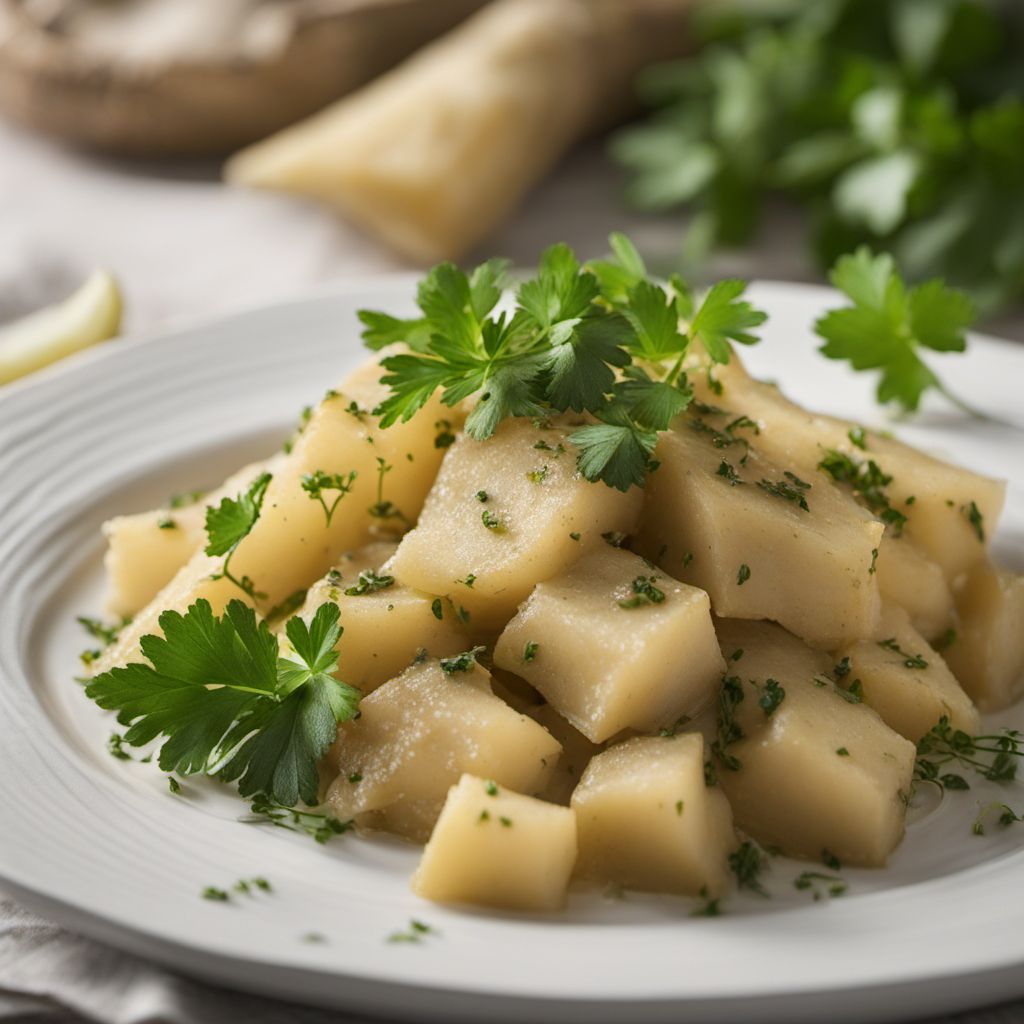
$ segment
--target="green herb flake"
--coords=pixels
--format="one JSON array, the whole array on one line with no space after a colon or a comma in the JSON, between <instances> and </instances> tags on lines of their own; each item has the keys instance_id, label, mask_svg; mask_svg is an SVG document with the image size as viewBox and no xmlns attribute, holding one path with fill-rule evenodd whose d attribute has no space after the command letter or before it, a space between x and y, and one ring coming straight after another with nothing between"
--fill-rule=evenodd
<instances>
[{"instance_id":1,"label":"green herb flake","mask_svg":"<svg viewBox=\"0 0 1024 1024\"><path fill-rule=\"evenodd\" d=\"M477 664L477 658L486 648L482 646L476 646L471 649L454 656L440 659L440 666L443 672L448 675L472 671Z\"/></svg>"},{"instance_id":2,"label":"green herb flake","mask_svg":"<svg viewBox=\"0 0 1024 1024\"><path fill-rule=\"evenodd\" d=\"M737 585L741 586L750 579L751 575L750 567L745 563L740 566L737 575Z\"/></svg>"},{"instance_id":3,"label":"green herb flake","mask_svg":"<svg viewBox=\"0 0 1024 1024\"><path fill-rule=\"evenodd\" d=\"M533 641L529 641L525 643L522 659L523 663L529 663L534 660L539 647L538 643Z\"/></svg>"}]
</instances>

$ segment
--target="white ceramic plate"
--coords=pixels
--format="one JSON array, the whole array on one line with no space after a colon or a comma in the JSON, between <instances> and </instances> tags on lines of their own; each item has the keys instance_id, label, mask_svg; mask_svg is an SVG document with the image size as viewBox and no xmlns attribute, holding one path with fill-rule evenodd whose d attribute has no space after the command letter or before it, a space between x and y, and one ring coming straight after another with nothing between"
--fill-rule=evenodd
<instances>
[{"instance_id":1,"label":"white ceramic plate","mask_svg":"<svg viewBox=\"0 0 1024 1024\"><path fill-rule=\"evenodd\" d=\"M361 357L355 311L363 306L413 310L411 277L357 282L341 292L238 315L143 342L124 342L97 349L0 396L0 880L20 898L82 931L185 971L236 987L329 1005L419 1018L588 1021L788 1021L898 1019L1024 994L1024 931L1018 897L1024 884L1024 826L970 834L977 806L997 796L1024 810L1024 793L979 786L917 810L907 838L885 872L845 871L849 895L817 903L791 884L803 866L777 859L771 870L772 899L733 898L720 918L692 918L690 901L632 895L617 901L583 889L573 894L567 915L544 918L445 909L419 901L407 887L417 851L395 842L341 837L324 847L283 830L237 823L246 807L224 787L189 780L177 798L153 766L116 761L104 749L114 721L89 704L74 681L84 640L72 617L101 608L100 522L114 512L148 508L174 492L217 482L236 466L276 447L304 403L317 398ZM878 425L868 382L813 354L812 322L833 297L823 289L763 283L752 296L773 315L761 346L743 354L753 369L809 404ZM936 406L899 434L914 443L1011 480L1008 509L995 544L1000 556L1020 570L1024 519L1022 435ZM940 368L964 397L1005 418L1019 420L1024 348L977 337L968 357L948 357ZM270 879L276 891L224 905L200 899L201 888L257 875ZM415 916L438 931L420 944L388 944L385 939ZM999 723L1024 724L1023 710L1002 716ZM323 933L322 944L302 941L308 932Z\"/></svg>"}]
</instances>

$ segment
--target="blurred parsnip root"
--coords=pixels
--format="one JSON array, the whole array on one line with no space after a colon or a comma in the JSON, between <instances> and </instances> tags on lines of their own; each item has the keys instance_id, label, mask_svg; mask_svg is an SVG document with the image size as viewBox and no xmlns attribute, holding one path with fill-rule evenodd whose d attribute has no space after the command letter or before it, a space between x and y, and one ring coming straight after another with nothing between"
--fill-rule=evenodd
<instances>
[{"instance_id":1,"label":"blurred parsnip root","mask_svg":"<svg viewBox=\"0 0 1024 1024\"><path fill-rule=\"evenodd\" d=\"M496 227L574 142L620 117L631 105L633 76L644 65L685 51L688 0L499 0L371 85L304 122L237 154L225 168L228 182L304 194L324 202L408 257L425 263L459 257Z\"/></svg>"}]
</instances>

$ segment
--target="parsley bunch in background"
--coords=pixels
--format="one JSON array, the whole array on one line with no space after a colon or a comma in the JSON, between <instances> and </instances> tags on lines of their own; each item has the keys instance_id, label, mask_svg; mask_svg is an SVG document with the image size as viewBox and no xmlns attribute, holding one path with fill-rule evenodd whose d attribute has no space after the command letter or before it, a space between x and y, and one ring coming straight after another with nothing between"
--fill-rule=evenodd
<instances>
[{"instance_id":1,"label":"parsley bunch in background","mask_svg":"<svg viewBox=\"0 0 1024 1024\"><path fill-rule=\"evenodd\" d=\"M730 361L729 340L749 345L758 339L750 332L767 318L741 298L746 285L732 279L716 283L699 301L683 281L673 276L665 289L650 279L638 252L622 234L610 237L614 257L582 267L569 247L558 243L542 254L537 277L517 287L514 310L498 312L505 264L492 259L468 275L449 262L434 267L420 284L417 300L423 316L406 321L378 311L360 311L365 342L374 351L403 340L410 351L385 356L382 382L391 392L376 410L383 427L412 417L438 389L445 404L455 405L474 394L481 396L466 421L466 433L479 440L489 438L506 417L546 418L555 413L588 413L593 419L570 435L579 450L578 466L585 478L623 490L642 484L652 465L657 436L693 399L683 362L693 341L699 341L712 364Z\"/></svg>"},{"instance_id":2,"label":"parsley bunch in background","mask_svg":"<svg viewBox=\"0 0 1024 1024\"><path fill-rule=\"evenodd\" d=\"M862 242L892 251L910 280L939 275L968 290L984 311L1024 295L1024 3L977 0L780 0L755 2L704 3L698 22L708 43L693 59L652 69L640 81L641 96L657 110L648 121L622 132L613 142L613 154L633 172L628 195L642 208L663 209L686 203L698 210L686 242L691 259L699 259L711 245L744 243L756 231L763 197L774 190L797 197L806 207L814 247L823 267Z\"/></svg>"}]
</instances>

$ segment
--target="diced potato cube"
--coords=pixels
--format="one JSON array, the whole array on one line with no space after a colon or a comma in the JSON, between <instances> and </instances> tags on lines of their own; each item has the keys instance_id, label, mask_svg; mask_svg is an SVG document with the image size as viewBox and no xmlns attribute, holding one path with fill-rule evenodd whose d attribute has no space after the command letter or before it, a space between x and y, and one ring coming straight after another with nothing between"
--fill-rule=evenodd
<instances>
[{"instance_id":1,"label":"diced potato cube","mask_svg":"<svg viewBox=\"0 0 1024 1024\"><path fill-rule=\"evenodd\" d=\"M466 903L510 909L540 911L561 909L565 905L567 889L576 858L576 820L572 810L513 792L489 780L465 773L449 792L413 880L413 889L419 896L439 902Z\"/></svg>"},{"instance_id":2,"label":"diced potato cube","mask_svg":"<svg viewBox=\"0 0 1024 1024\"><path fill-rule=\"evenodd\" d=\"M956 637L944 653L947 663L961 684L983 711L997 711L1014 703L1024 692L1024 576L1000 570L987 563L981 563L969 574L956 598L960 627Z\"/></svg>"},{"instance_id":3,"label":"diced potato cube","mask_svg":"<svg viewBox=\"0 0 1024 1024\"><path fill-rule=\"evenodd\" d=\"M774 619L810 644L827 649L874 633L879 609L878 586L871 569L884 526L819 474L803 479L741 442L723 445L700 416L682 417L676 429L661 434L656 453L661 465L648 482L638 538L638 550L670 572L707 591L716 615L739 618Z\"/></svg>"},{"instance_id":4,"label":"diced potato cube","mask_svg":"<svg viewBox=\"0 0 1024 1024\"><path fill-rule=\"evenodd\" d=\"M250 464L231 476L216 490L181 508L165 508L115 517L103 524L102 531L107 544L104 567L109 589L107 603L108 611L116 617L133 616L151 600L206 541L205 522L206 508L211 504L217 505L224 496L233 496L247 487L264 470L275 471L280 459L276 456L265 462Z\"/></svg>"},{"instance_id":5,"label":"diced potato cube","mask_svg":"<svg viewBox=\"0 0 1024 1024\"><path fill-rule=\"evenodd\" d=\"M557 741L533 720L513 710L491 692L487 671L473 664L467 671L447 672L437 660L411 666L397 678L381 686L361 702L360 717L342 725L330 756L340 771L327 796L335 814L343 820L354 818L361 827L388 831L413 840L425 841L435 824L448 790L465 773L477 774L520 792L536 793L545 787L561 750Z\"/></svg>"},{"instance_id":6,"label":"diced potato cube","mask_svg":"<svg viewBox=\"0 0 1024 1024\"><path fill-rule=\"evenodd\" d=\"M955 617L953 596L940 567L930 559L906 537L895 537L891 530L887 530L880 545L876 566L878 585L883 604L901 608L907 612L914 628L926 638L935 639L951 626Z\"/></svg>"},{"instance_id":7,"label":"diced potato cube","mask_svg":"<svg viewBox=\"0 0 1024 1024\"><path fill-rule=\"evenodd\" d=\"M339 657L337 676L366 693L400 674L417 657L438 657L455 654L466 649L470 642L453 615L440 613L431 598L394 581L381 589L361 588L360 574L368 570L376 572L394 552L395 543L376 542L350 553L342 559L338 568L310 588L300 615L309 622L323 602L335 603L339 608L342 634L337 646Z\"/></svg>"},{"instance_id":8,"label":"diced potato cube","mask_svg":"<svg viewBox=\"0 0 1024 1024\"><path fill-rule=\"evenodd\" d=\"M723 652L743 651L730 665L731 676L724 685L723 704L732 714L741 736L725 746L726 764L718 757L718 779L731 803L737 826L765 846L775 846L793 856L817 860L827 851L845 863L863 866L882 866L903 835L916 754L916 747L887 726L868 705L848 702L824 674L830 661L772 624L729 620L718 623Z\"/></svg>"},{"instance_id":9,"label":"diced potato cube","mask_svg":"<svg viewBox=\"0 0 1024 1024\"><path fill-rule=\"evenodd\" d=\"M449 449L416 528L405 536L388 570L406 583L430 594L448 595L470 613L474 628L501 628L537 582L550 578L586 553L604 545L602 533L631 531L642 499L637 487L625 493L585 480L576 469L576 450L567 439L575 427L565 424L540 429L528 420L504 421L493 437L482 443L464 435Z\"/></svg>"},{"instance_id":10,"label":"diced potato cube","mask_svg":"<svg viewBox=\"0 0 1024 1024\"><path fill-rule=\"evenodd\" d=\"M636 889L694 895L704 890L712 897L724 893L729 885L728 854L737 846L728 799L718 787L705 785L704 746L701 735L689 732L671 737L638 737L612 746L592 759L570 802L577 815L580 875Z\"/></svg>"},{"instance_id":11,"label":"diced potato cube","mask_svg":"<svg viewBox=\"0 0 1024 1024\"><path fill-rule=\"evenodd\" d=\"M909 517L903 532L941 568L950 582L986 556L986 542L994 532L1005 500L1006 483L939 460L905 444L869 430L863 433L864 449L854 444L849 435L854 423L810 412L788 400L775 386L751 379L739 364L716 369L724 394L708 398L728 408L730 416L746 415L761 426L756 446L767 456L810 476L821 460L824 449L833 448L862 463L872 458L893 481L884 489L892 506ZM972 503L980 514L981 537L971 521Z\"/></svg>"},{"instance_id":12,"label":"diced potato cube","mask_svg":"<svg viewBox=\"0 0 1024 1024\"><path fill-rule=\"evenodd\" d=\"M958 683L942 658L910 623L906 613L900 609L886 609L880 624L879 639L864 641L844 649L836 656L849 659L848 679L861 681L864 700L895 731L915 743L935 726L942 716L948 717L953 726L972 734L978 732L979 716L971 700Z\"/></svg>"},{"instance_id":13,"label":"diced potato cube","mask_svg":"<svg viewBox=\"0 0 1024 1024\"><path fill-rule=\"evenodd\" d=\"M550 703L545 703L526 710L527 714L545 728L561 745L562 753L547 784L537 795L543 799L557 804L568 805L572 794L591 759L604 749L602 745L593 743L559 714Z\"/></svg>"},{"instance_id":14,"label":"diced potato cube","mask_svg":"<svg viewBox=\"0 0 1024 1024\"><path fill-rule=\"evenodd\" d=\"M365 543L380 526L397 528L415 520L443 453L434 445L438 417L453 415L434 398L409 422L381 430L367 409L382 395L376 363L352 373L343 385L343 392L331 392L314 410L289 453L274 470L258 520L231 557L231 572L238 580L248 576L259 596L256 602L261 612L268 612L325 574L342 553ZM92 666L97 672L138 659L141 635L159 633L158 616L167 609L183 612L198 599L206 598L217 612L232 598L250 600L242 590L226 579L212 580L223 568L225 556L207 556L201 548ZM348 493L342 497L329 520L324 508L303 488L303 478L319 470L326 474L357 474ZM391 469L384 474L382 496L377 497L380 460ZM338 494L328 491L324 501L331 503Z\"/></svg>"},{"instance_id":15,"label":"diced potato cube","mask_svg":"<svg viewBox=\"0 0 1024 1024\"><path fill-rule=\"evenodd\" d=\"M604 544L559 574L539 584L503 632L495 649L495 664L523 676L538 689L553 707L592 742L600 743L627 727L651 732L710 702L723 665L716 641L706 594L663 574L632 553Z\"/></svg>"}]
</instances>

